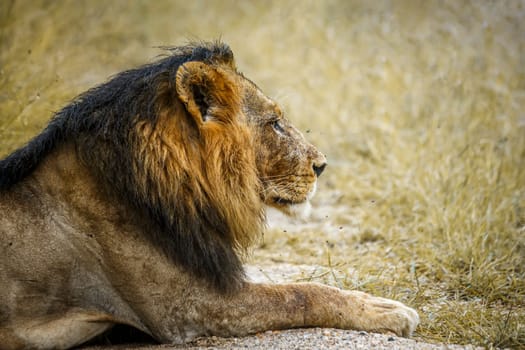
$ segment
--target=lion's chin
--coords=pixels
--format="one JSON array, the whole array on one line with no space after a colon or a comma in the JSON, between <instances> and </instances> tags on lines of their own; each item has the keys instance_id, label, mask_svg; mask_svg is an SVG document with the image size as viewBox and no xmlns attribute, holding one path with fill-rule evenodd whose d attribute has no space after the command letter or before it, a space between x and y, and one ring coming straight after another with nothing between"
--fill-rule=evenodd
<instances>
[{"instance_id":1,"label":"lion's chin","mask_svg":"<svg viewBox=\"0 0 525 350\"><path fill-rule=\"evenodd\" d=\"M299 203L275 205L273 207L277 209L281 212L288 216L295 218L302 219L306 219L309 217L311 210L311 206L310 201L307 200Z\"/></svg>"}]
</instances>

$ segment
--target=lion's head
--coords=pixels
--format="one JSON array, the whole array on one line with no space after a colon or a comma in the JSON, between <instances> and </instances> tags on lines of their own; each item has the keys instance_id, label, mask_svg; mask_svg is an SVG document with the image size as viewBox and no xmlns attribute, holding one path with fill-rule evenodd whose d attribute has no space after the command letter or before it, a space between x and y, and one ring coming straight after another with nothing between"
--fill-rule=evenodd
<instances>
[{"instance_id":1,"label":"lion's head","mask_svg":"<svg viewBox=\"0 0 525 350\"><path fill-rule=\"evenodd\" d=\"M243 280L243 271L239 256L262 233L265 204L290 212L289 208L308 201L315 191L317 177L325 168L325 159L284 117L276 103L264 95L257 86L237 71L230 47L220 43L208 44L193 44L172 49L169 55L157 62L119 74L109 81L81 95L57 114L45 131L23 148L1 162L0 190L24 177L36 167L39 160L61 143L73 143L79 157L100 183L100 189L130 208L145 221L144 231L148 238L173 261L222 290L232 289Z\"/></svg>"},{"instance_id":2,"label":"lion's head","mask_svg":"<svg viewBox=\"0 0 525 350\"><path fill-rule=\"evenodd\" d=\"M249 135L245 135L251 144L250 148L242 151L247 154L254 151L257 176L262 186L259 194L264 203L290 214L292 206L307 203L316 191L317 178L326 167L326 159L315 147L307 142L304 137L284 116L280 107L260 90L257 85L237 72L231 53L225 57L215 57L217 61L206 63L187 62L180 67L178 73L177 90L180 98L186 106L186 110L202 125L225 122L223 114L231 114L232 125L247 127ZM223 92L221 109L216 107L214 93L205 91L200 80L211 72L215 76L210 80L220 81L222 85L214 88Z\"/></svg>"}]
</instances>

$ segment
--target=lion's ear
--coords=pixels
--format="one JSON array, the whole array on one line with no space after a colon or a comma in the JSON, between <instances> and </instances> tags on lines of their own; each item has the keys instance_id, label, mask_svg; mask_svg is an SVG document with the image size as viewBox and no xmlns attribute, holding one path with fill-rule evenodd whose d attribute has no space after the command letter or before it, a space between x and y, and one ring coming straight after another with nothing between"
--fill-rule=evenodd
<instances>
[{"instance_id":1,"label":"lion's ear","mask_svg":"<svg viewBox=\"0 0 525 350\"><path fill-rule=\"evenodd\" d=\"M232 78L228 76L228 73L220 68L214 67L202 62L191 61L184 64L179 67L176 74L176 89L179 99L181 100L189 114L193 117L198 126L210 119L216 119L225 122L236 114L240 107L239 94Z\"/></svg>"}]
</instances>

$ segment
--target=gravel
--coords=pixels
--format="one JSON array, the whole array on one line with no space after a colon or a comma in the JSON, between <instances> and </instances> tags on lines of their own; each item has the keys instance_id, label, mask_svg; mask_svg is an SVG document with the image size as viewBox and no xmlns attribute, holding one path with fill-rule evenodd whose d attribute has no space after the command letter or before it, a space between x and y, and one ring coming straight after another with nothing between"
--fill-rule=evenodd
<instances>
[{"instance_id":1,"label":"gravel","mask_svg":"<svg viewBox=\"0 0 525 350\"><path fill-rule=\"evenodd\" d=\"M83 348L83 350L121 350L125 349L144 350L189 349L416 349L420 350L427 349L445 349L449 350L458 349L483 349L468 345L464 346L448 344L431 344L394 336L363 332L332 329L312 328L314 329L299 329L280 331L270 331L251 336L239 338L226 338L214 337L200 338L188 344L175 346L167 345L124 345L104 347L93 347Z\"/></svg>"}]
</instances>

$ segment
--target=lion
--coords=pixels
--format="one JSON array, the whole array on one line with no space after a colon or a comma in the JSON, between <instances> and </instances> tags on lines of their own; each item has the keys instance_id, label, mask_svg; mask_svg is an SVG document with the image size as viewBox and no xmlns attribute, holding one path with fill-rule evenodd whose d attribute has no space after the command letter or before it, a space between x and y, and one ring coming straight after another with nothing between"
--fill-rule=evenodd
<instances>
[{"instance_id":1,"label":"lion","mask_svg":"<svg viewBox=\"0 0 525 350\"><path fill-rule=\"evenodd\" d=\"M237 70L231 48L221 42L191 44L170 49L156 62L120 73L105 83L80 95L56 114L40 134L0 162L0 340L2 349L67 349L87 341L116 325L126 325L146 333L160 343L184 343L201 336L241 336L269 330L305 327L327 327L411 335L419 321L417 312L399 302L314 283L264 284L250 282L243 270L244 257L263 232L266 208L270 206L289 213L296 207L308 202L316 190L317 179L325 169L326 159L284 116L278 105Z\"/></svg>"}]
</instances>

